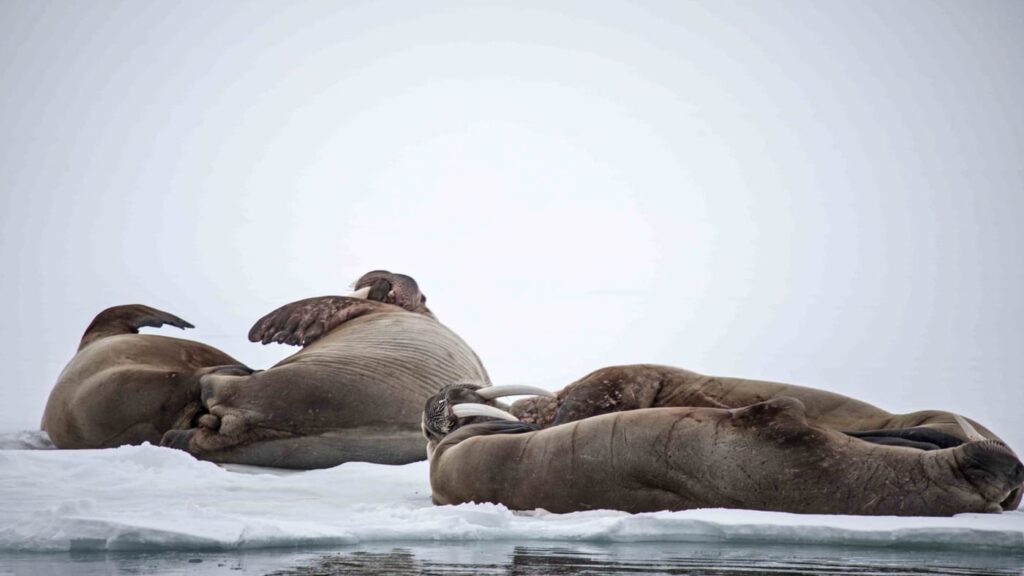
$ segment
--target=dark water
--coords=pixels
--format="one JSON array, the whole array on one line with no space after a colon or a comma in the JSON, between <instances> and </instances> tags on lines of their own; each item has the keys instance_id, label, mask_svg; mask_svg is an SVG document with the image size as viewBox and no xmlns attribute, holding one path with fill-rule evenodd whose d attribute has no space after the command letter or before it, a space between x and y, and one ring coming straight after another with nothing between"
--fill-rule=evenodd
<instances>
[{"instance_id":1,"label":"dark water","mask_svg":"<svg viewBox=\"0 0 1024 576\"><path fill-rule=\"evenodd\" d=\"M973 575L1024 575L1024 552L1017 554L979 548L959 551L773 546L741 546L664 543L621 544L572 543L524 545L484 542L452 544L420 543L358 546L350 549L316 550L279 549L243 552L164 552L37 554L0 554L0 574L32 575L71 574L84 576L157 574L313 576L343 574L402 575L422 574L435 575L479 574L513 576L590 574L797 575L825 574L830 575L923 575L946 574Z\"/></svg>"}]
</instances>

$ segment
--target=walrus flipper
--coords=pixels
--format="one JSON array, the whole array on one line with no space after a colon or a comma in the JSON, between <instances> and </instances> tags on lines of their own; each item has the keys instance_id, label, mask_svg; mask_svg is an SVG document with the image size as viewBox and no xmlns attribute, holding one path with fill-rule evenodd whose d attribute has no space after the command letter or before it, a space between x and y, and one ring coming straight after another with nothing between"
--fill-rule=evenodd
<instances>
[{"instance_id":1,"label":"walrus flipper","mask_svg":"<svg viewBox=\"0 0 1024 576\"><path fill-rule=\"evenodd\" d=\"M519 421L493 420L492 421L482 422L472 425L475 435L519 434L537 431L541 428L534 424Z\"/></svg>"},{"instance_id":2,"label":"walrus flipper","mask_svg":"<svg viewBox=\"0 0 1024 576\"><path fill-rule=\"evenodd\" d=\"M926 450L944 449L959 446L965 442L961 439L933 428L921 426L901 429L888 429L861 431L844 431L844 434L872 443L908 447Z\"/></svg>"},{"instance_id":3,"label":"walrus flipper","mask_svg":"<svg viewBox=\"0 0 1024 576\"><path fill-rule=\"evenodd\" d=\"M472 437L479 436L486 436L506 434L522 434L536 431L541 428L537 425L519 421L497 420L490 420L486 421L470 423L462 426L443 438L439 444L438 449L442 446L446 449Z\"/></svg>"},{"instance_id":4,"label":"walrus flipper","mask_svg":"<svg viewBox=\"0 0 1024 576\"><path fill-rule=\"evenodd\" d=\"M105 309L96 316L83 335L79 349L83 348L94 341L105 337L122 334L135 334L143 327L161 327L166 324L183 329L194 328L192 324L172 314L147 306L139 304L115 306Z\"/></svg>"},{"instance_id":5,"label":"walrus flipper","mask_svg":"<svg viewBox=\"0 0 1024 576\"><path fill-rule=\"evenodd\" d=\"M248 335L250 341L265 344L274 342L292 345L306 346L332 330L344 322L391 306L380 302L341 296L324 296L305 299L285 305L262 317L251 329Z\"/></svg>"}]
</instances>

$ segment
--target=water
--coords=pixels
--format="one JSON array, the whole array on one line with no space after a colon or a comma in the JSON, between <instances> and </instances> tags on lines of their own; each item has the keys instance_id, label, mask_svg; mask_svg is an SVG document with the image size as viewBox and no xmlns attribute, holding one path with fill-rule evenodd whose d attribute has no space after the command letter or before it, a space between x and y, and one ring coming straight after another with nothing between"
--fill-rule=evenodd
<instances>
[{"instance_id":1,"label":"water","mask_svg":"<svg viewBox=\"0 0 1024 576\"><path fill-rule=\"evenodd\" d=\"M520 576L614 574L672 575L679 574L708 575L880 575L884 574L917 575L953 574L962 575L1024 575L1024 555L984 549L949 550L774 546L743 546L712 544L648 543L636 544L557 543L529 544L481 542L468 544L392 544L316 550L280 549L238 552L136 552L126 553L0 554L0 575L28 575L73 574L83 576L152 574L314 576L344 574L393 575L447 575L470 574Z\"/></svg>"}]
</instances>

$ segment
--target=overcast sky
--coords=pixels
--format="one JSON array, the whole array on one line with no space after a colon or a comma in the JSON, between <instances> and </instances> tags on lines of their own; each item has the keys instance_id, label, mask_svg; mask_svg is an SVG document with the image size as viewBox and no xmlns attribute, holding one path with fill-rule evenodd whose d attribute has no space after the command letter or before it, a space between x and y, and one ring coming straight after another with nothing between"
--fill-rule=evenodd
<instances>
[{"instance_id":1,"label":"overcast sky","mask_svg":"<svg viewBox=\"0 0 1024 576\"><path fill-rule=\"evenodd\" d=\"M655 361L705 372L807 384L862 398L894 411L946 408L978 418L1023 451L1024 295L1024 117L1022 75L1024 2L566 2L306 2L4 1L0 3L0 307L0 428L35 428L51 387L94 314L111 305L142 302L175 313L199 326L186 335L217 346L255 368L265 368L295 349L247 343L247 328L264 313L295 299L342 292L363 272L381 267L415 276L438 316L477 350L496 383L529 383L556 389L603 365Z\"/></svg>"}]
</instances>

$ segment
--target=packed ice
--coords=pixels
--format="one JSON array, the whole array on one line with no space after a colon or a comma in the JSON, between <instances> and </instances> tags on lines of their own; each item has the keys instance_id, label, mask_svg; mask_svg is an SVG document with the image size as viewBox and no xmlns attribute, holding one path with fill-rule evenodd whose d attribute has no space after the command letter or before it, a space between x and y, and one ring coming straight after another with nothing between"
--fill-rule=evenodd
<instances>
[{"instance_id":1,"label":"packed ice","mask_svg":"<svg viewBox=\"0 0 1024 576\"><path fill-rule=\"evenodd\" d=\"M483 541L708 542L823 544L911 547L987 547L1024 552L1024 510L995 514L964 514L949 518L803 515L742 510L714 509L636 514L602 510L557 515L541 511L515 512L494 504L432 505L426 461L398 467L351 462L331 469L299 472L218 465L197 460L184 452L148 445L102 450L49 450L45 436L36 431L0 434L0 551L130 550L145 549L216 550L332 545L398 541Z\"/></svg>"}]
</instances>

